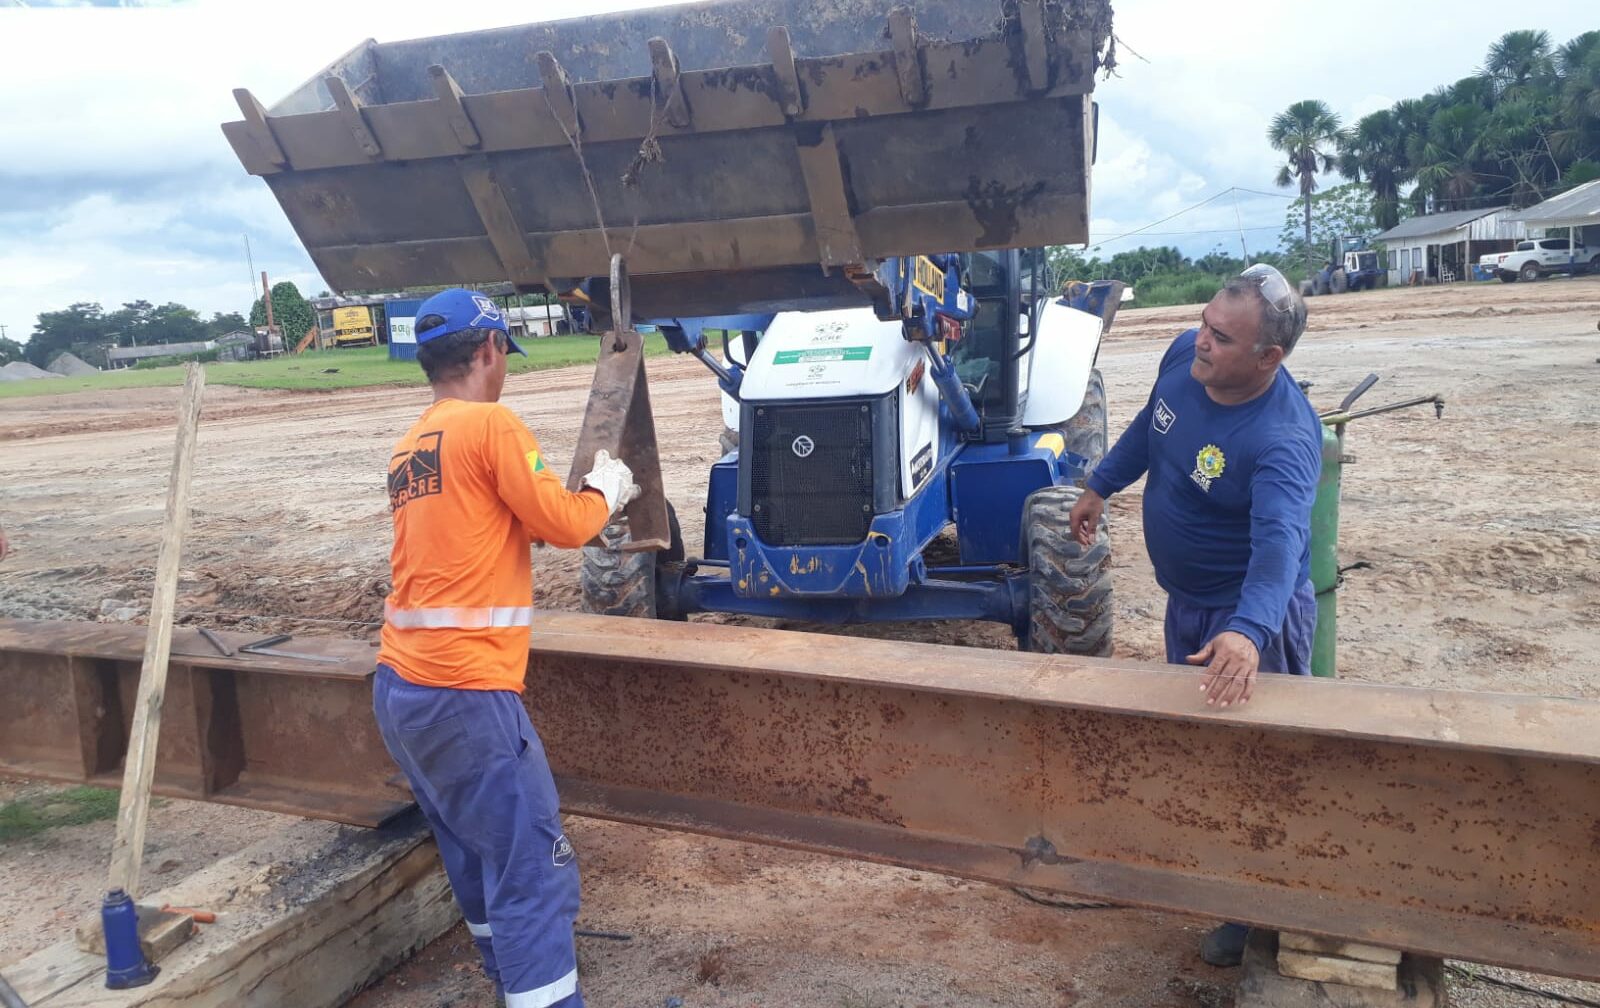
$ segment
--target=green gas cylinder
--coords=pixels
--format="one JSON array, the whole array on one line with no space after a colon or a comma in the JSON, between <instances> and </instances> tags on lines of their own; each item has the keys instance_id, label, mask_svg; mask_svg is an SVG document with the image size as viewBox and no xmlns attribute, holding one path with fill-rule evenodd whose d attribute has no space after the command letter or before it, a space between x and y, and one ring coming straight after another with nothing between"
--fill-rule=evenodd
<instances>
[{"instance_id":1,"label":"green gas cylinder","mask_svg":"<svg viewBox=\"0 0 1600 1008\"><path fill-rule=\"evenodd\" d=\"M1323 426L1321 474L1312 513L1310 560L1312 582L1316 595L1318 611L1311 665L1313 675L1332 678L1336 673L1336 660L1339 514L1342 459L1343 424Z\"/></svg>"}]
</instances>

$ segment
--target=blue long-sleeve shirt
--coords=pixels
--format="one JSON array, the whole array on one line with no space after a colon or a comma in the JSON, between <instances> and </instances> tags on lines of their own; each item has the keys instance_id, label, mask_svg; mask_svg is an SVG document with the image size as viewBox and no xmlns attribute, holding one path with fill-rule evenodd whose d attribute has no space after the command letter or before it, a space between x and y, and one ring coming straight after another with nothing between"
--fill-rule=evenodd
<instances>
[{"instance_id":1,"label":"blue long-sleeve shirt","mask_svg":"<svg viewBox=\"0 0 1600 1008\"><path fill-rule=\"evenodd\" d=\"M1291 594L1309 577L1310 517L1321 469L1321 425L1316 413L1287 370L1281 367L1269 390L1249 402L1232 406L1215 403L1190 372L1197 331L1191 329L1177 338L1166 353L1147 404L1088 478L1087 486L1107 498L1149 472L1143 499L1143 524L1148 552L1160 587L1181 601L1204 608L1235 608L1225 629L1245 634L1260 648L1283 627Z\"/></svg>"}]
</instances>

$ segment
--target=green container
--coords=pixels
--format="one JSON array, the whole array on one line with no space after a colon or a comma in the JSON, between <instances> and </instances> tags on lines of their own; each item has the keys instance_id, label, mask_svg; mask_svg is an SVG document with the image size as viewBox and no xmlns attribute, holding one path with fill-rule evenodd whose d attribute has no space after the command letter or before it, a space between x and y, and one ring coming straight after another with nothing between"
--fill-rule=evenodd
<instances>
[{"instance_id":1,"label":"green container","mask_svg":"<svg viewBox=\"0 0 1600 1008\"><path fill-rule=\"evenodd\" d=\"M1324 425L1323 432L1321 473L1311 521L1311 578L1316 594L1318 612L1312 658L1312 674L1323 677L1334 677L1336 673L1337 603L1338 559L1337 553L1342 455L1342 424L1337 428Z\"/></svg>"}]
</instances>

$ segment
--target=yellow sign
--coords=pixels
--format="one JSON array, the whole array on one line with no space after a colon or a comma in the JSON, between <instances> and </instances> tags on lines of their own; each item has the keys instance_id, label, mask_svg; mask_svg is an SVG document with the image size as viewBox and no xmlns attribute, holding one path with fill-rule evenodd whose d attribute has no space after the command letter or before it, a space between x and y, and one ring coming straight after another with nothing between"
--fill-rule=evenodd
<instances>
[{"instance_id":1,"label":"yellow sign","mask_svg":"<svg viewBox=\"0 0 1600 1008\"><path fill-rule=\"evenodd\" d=\"M945 274L933 264L929 258L920 256L914 260L915 273L913 280L915 286L927 294L941 300L944 296Z\"/></svg>"},{"instance_id":2,"label":"yellow sign","mask_svg":"<svg viewBox=\"0 0 1600 1008\"><path fill-rule=\"evenodd\" d=\"M332 313L333 321L334 340L336 344L376 342L371 311L367 306L334 308Z\"/></svg>"}]
</instances>

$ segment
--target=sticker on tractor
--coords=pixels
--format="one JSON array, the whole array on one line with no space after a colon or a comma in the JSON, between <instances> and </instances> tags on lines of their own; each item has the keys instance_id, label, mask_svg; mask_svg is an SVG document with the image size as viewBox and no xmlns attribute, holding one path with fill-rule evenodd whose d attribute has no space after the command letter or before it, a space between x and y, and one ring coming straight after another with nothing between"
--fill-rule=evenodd
<instances>
[{"instance_id":1,"label":"sticker on tractor","mask_svg":"<svg viewBox=\"0 0 1600 1008\"><path fill-rule=\"evenodd\" d=\"M915 271L913 281L916 288L933 297L942 299L944 296L945 274L926 257L918 256L915 261Z\"/></svg>"},{"instance_id":2,"label":"sticker on tractor","mask_svg":"<svg viewBox=\"0 0 1600 1008\"><path fill-rule=\"evenodd\" d=\"M802 363L806 364L827 362L850 361L867 361L870 357L873 349L869 346L863 346L800 350L779 351L775 353L774 364L779 365Z\"/></svg>"},{"instance_id":3,"label":"sticker on tractor","mask_svg":"<svg viewBox=\"0 0 1600 1008\"><path fill-rule=\"evenodd\" d=\"M922 447L914 457L911 467L911 479L913 490L920 487L925 479L930 475L933 468L932 444L928 443Z\"/></svg>"}]
</instances>

